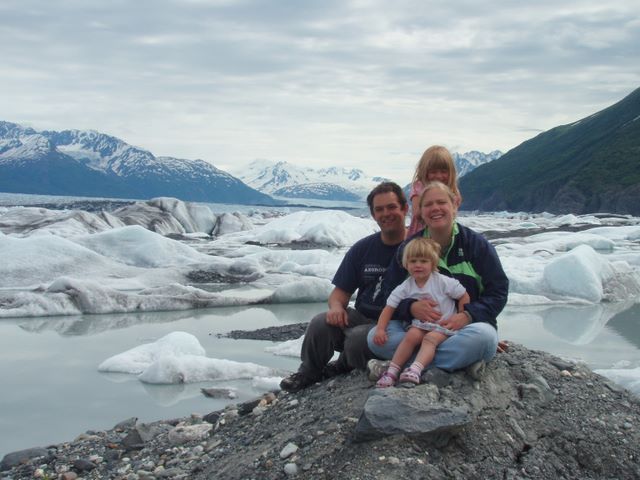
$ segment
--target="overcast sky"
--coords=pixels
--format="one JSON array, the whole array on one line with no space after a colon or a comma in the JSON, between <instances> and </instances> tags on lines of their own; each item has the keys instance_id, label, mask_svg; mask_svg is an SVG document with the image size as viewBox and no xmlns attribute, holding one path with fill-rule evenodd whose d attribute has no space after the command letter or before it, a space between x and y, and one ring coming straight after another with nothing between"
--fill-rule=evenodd
<instances>
[{"instance_id":1,"label":"overcast sky","mask_svg":"<svg viewBox=\"0 0 640 480\"><path fill-rule=\"evenodd\" d=\"M407 182L422 151L431 144L442 144L457 152L508 150L544 130L580 119L615 103L640 86L640 0L439 1L173 0L0 0L0 119L40 129L94 129L160 155L206 160L227 171L257 158L317 167L338 166L362 168L365 172Z\"/></svg>"}]
</instances>

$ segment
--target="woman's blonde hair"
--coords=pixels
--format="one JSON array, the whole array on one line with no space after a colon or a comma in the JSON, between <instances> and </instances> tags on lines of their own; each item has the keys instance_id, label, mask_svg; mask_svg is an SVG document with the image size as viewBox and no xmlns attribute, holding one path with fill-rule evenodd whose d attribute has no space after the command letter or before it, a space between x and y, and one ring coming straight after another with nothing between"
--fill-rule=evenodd
<instances>
[{"instance_id":1,"label":"woman's blonde hair","mask_svg":"<svg viewBox=\"0 0 640 480\"><path fill-rule=\"evenodd\" d=\"M428 173L435 170L446 170L449 174L448 186L455 195L461 199L461 196L458 188L457 173L452 155L445 146L435 145L428 148L423 154L416 167L413 182L419 181L425 184L428 182Z\"/></svg>"},{"instance_id":2,"label":"woman's blonde hair","mask_svg":"<svg viewBox=\"0 0 640 480\"><path fill-rule=\"evenodd\" d=\"M427 183L424 187L424 189L420 197L420 202L419 204L422 208L424 198L427 192L431 190L436 189L443 191L447 195L451 202L453 206L457 208L456 199L456 195L448 186L441 182L437 181L433 181Z\"/></svg>"},{"instance_id":3,"label":"woman's blonde hair","mask_svg":"<svg viewBox=\"0 0 640 480\"><path fill-rule=\"evenodd\" d=\"M404 249L402 259L402 264L405 269L408 269L408 263L410 259L417 258L424 258L430 260L432 265L432 271L437 271L437 267L441 248L439 244L430 238L418 237L408 242Z\"/></svg>"}]
</instances>

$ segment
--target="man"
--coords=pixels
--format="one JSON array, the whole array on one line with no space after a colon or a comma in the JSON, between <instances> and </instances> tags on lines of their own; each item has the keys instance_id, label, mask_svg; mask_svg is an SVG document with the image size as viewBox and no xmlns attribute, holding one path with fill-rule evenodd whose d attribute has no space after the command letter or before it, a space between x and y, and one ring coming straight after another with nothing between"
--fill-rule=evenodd
<instances>
[{"instance_id":1,"label":"man","mask_svg":"<svg viewBox=\"0 0 640 480\"><path fill-rule=\"evenodd\" d=\"M308 325L301 351L301 364L297 372L281 381L280 386L284 391L295 392L305 388L320 380L357 368L365 370L367 361L371 356L366 339L368 331L377 321L387 299L380 293L382 276L405 237L405 219L408 209L406 198L400 186L392 182L383 182L374 188L366 199L372 216L380 228L380 232L365 237L351 247L342 261L333 279L334 288L328 300L329 311L315 316ZM354 308L348 307L351 296L358 290ZM341 352L337 361L329 363L336 350Z\"/></svg>"}]
</instances>

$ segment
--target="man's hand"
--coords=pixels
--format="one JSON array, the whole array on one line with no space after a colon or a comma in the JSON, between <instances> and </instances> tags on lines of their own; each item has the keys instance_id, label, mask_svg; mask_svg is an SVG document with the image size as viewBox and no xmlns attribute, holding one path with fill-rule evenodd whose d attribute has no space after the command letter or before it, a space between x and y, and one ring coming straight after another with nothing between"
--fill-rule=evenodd
<instances>
[{"instance_id":1,"label":"man's hand","mask_svg":"<svg viewBox=\"0 0 640 480\"><path fill-rule=\"evenodd\" d=\"M343 328L348 325L348 316L347 312L343 307L339 306L334 306L327 312L326 319L327 324Z\"/></svg>"},{"instance_id":2,"label":"man's hand","mask_svg":"<svg viewBox=\"0 0 640 480\"><path fill-rule=\"evenodd\" d=\"M437 322L441 326L450 330L456 331L461 329L466 326L470 323L469 318L465 313L457 313L444 320Z\"/></svg>"},{"instance_id":3,"label":"man's hand","mask_svg":"<svg viewBox=\"0 0 640 480\"><path fill-rule=\"evenodd\" d=\"M434 323L440 321L442 314L434 307L438 306L437 302L431 299L426 299L413 302L410 308L411 315L415 318L424 322Z\"/></svg>"},{"instance_id":4,"label":"man's hand","mask_svg":"<svg viewBox=\"0 0 640 480\"><path fill-rule=\"evenodd\" d=\"M377 345L381 346L385 344L387 342L388 338L386 331L386 329L382 329L376 328L376 332L374 338L374 343Z\"/></svg>"},{"instance_id":5,"label":"man's hand","mask_svg":"<svg viewBox=\"0 0 640 480\"><path fill-rule=\"evenodd\" d=\"M508 352L509 346L508 342L503 340L502 340L498 342L497 353L503 353Z\"/></svg>"}]
</instances>

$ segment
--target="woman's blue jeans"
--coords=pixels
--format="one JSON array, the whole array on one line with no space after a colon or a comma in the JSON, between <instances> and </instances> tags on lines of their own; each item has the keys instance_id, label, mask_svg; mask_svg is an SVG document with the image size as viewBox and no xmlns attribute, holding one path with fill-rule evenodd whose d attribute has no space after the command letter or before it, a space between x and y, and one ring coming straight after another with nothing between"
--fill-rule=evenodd
<instances>
[{"instance_id":1,"label":"woman's blue jeans","mask_svg":"<svg viewBox=\"0 0 640 480\"><path fill-rule=\"evenodd\" d=\"M453 335L438 346L434 359L431 365L447 371L452 371L464 368L480 360L490 361L495 356L498 343L498 338L496 329L488 323L478 322L470 324L459 330L457 334ZM374 344L375 327L369 331L367 339L368 347L376 357L387 360L392 358L395 351L405 334L404 323L393 319L387 326L388 341L382 346Z\"/></svg>"}]
</instances>

